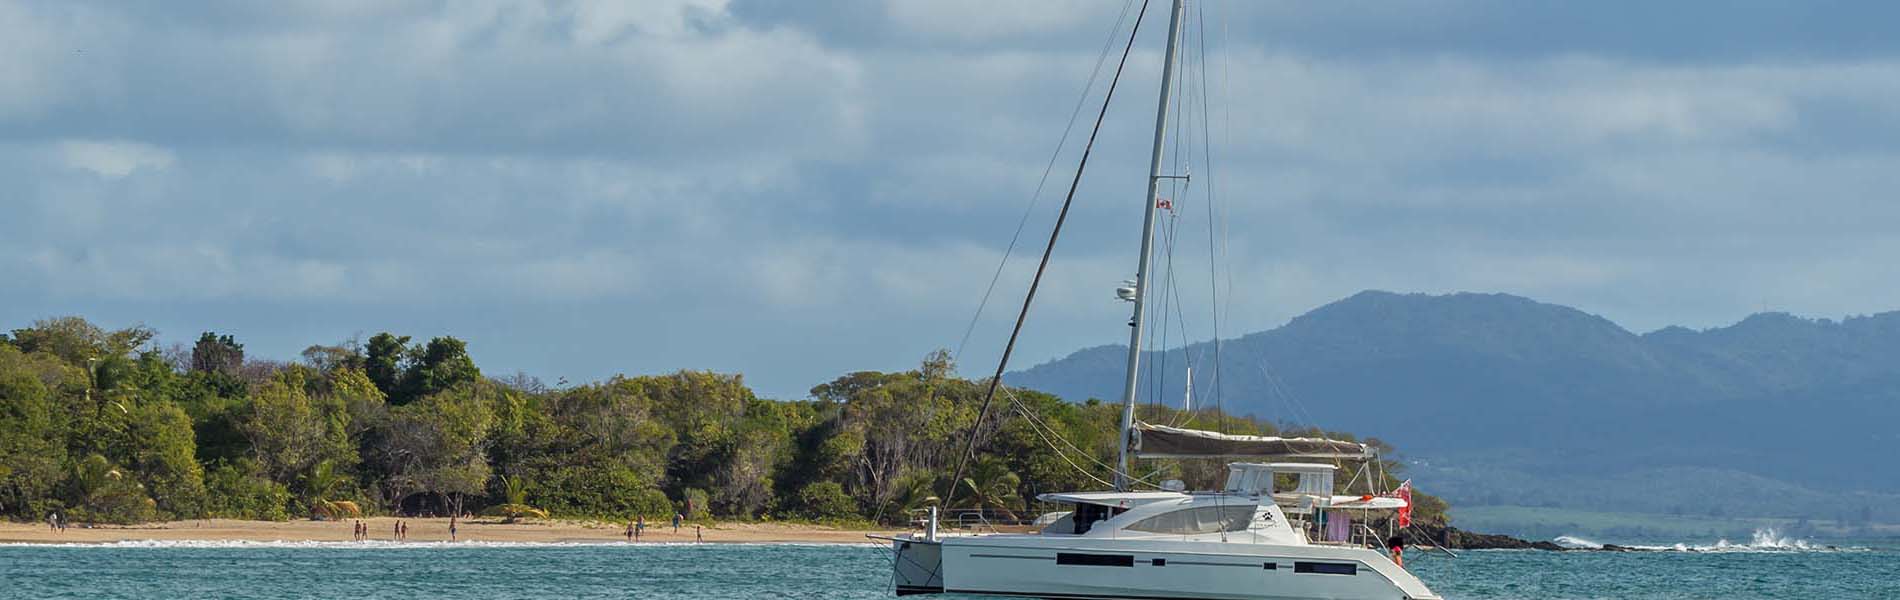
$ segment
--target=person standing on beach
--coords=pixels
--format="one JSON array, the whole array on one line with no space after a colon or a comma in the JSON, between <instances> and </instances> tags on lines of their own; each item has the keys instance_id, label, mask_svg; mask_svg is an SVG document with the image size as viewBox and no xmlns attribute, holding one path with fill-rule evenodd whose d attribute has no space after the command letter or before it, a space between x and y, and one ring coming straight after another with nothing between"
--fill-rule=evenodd
<instances>
[{"instance_id":1,"label":"person standing on beach","mask_svg":"<svg viewBox=\"0 0 1900 600\"><path fill-rule=\"evenodd\" d=\"M696 542L703 543L703 535L702 526L695 524L696 536Z\"/></svg>"},{"instance_id":2,"label":"person standing on beach","mask_svg":"<svg viewBox=\"0 0 1900 600\"><path fill-rule=\"evenodd\" d=\"M54 512L48 514L47 521L49 525L49 530L55 532L59 531L58 513Z\"/></svg>"},{"instance_id":3,"label":"person standing on beach","mask_svg":"<svg viewBox=\"0 0 1900 600\"><path fill-rule=\"evenodd\" d=\"M457 526L458 522L457 517L452 515L449 524L450 541L452 542L456 541L457 535Z\"/></svg>"},{"instance_id":4,"label":"person standing on beach","mask_svg":"<svg viewBox=\"0 0 1900 600\"><path fill-rule=\"evenodd\" d=\"M634 541L639 542L644 530L644 517L641 516L637 518L634 533Z\"/></svg>"},{"instance_id":5,"label":"person standing on beach","mask_svg":"<svg viewBox=\"0 0 1900 600\"><path fill-rule=\"evenodd\" d=\"M683 514L676 512L672 520L672 527L676 535L678 534L683 518Z\"/></svg>"},{"instance_id":6,"label":"person standing on beach","mask_svg":"<svg viewBox=\"0 0 1900 600\"><path fill-rule=\"evenodd\" d=\"M623 534L626 540L630 543L633 539L634 527L633 521L630 520L625 529Z\"/></svg>"}]
</instances>

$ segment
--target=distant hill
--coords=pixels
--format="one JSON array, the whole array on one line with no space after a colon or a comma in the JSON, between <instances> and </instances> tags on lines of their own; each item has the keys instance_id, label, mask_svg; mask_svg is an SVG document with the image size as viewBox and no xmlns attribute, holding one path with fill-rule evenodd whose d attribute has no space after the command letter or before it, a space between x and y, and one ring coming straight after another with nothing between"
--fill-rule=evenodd
<instances>
[{"instance_id":1,"label":"distant hill","mask_svg":"<svg viewBox=\"0 0 1900 600\"><path fill-rule=\"evenodd\" d=\"M1816 518L1862 512L1872 497L1845 492L1900 493L1900 337L1900 311L1834 321L1771 313L1753 315L1731 326L1699 331L1675 326L1640 335L1580 310L1504 294L1423 295L1367 291L1313 310L1281 327L1222 342L1220 383L1213 380L1211 343L1148 355L1143 392L1179 405L1186 356L1196 357L1196 403L1210 403L1218 386L1226 410L1384 438L1421 462L1422 476L1441 469L1452 500L1514 505L1518 493L1546 506L1569 497L1598 509L1655 510L1659 490L1679 485L1705 485L1723 507L1709 511L1673 492L1667 508L1680 511L1795 516L1802 506L1744 498L1748 493L1807 498L1840 497L1847 504L1811 506ZM1054 393L1068 399L1118 399L1125 348L1104 345L1005 376L1010 384ZM1542 489L1589 481L1628 490L1557 493ZM1659 474L1651 484L1639 485L1639 474Z\"/></svg>"}]
</instances>

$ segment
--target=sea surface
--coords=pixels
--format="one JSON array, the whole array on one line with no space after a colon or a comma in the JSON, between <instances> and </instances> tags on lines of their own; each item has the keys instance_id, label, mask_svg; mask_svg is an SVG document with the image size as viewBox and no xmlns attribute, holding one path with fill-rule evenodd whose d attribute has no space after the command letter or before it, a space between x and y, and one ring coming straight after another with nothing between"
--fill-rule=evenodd
<instances>
[{"instance_id":1,"label":"sea surface","mask_svg":"<svg viewBox=\"0 0 1900 600\"><path fill-rule=\"evenodd\" d=\"M808 598L813 599L890 599L888 550L870 545L443 544L130 542L105 545L0 545L0 598L57 599L157 598L358 599L469 598L522 599L591 598L690 599ZM1407 563L1436 591L1450 599L1597 599L1900 598L1900 543L1874 543L1836 547L1783 541L1769 544L1659 544L1650 552L1467 551L1456 558L1414 550Z\"/></svg>"}]
</instances>

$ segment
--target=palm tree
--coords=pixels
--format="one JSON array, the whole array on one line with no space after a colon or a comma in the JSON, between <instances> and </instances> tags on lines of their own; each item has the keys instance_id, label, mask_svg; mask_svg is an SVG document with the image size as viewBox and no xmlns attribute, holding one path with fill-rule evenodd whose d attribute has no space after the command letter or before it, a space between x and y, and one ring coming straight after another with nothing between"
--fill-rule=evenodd
<instances>
[{"instance_id":1,"label":"palm tree","mask_svg":"<svg viewBox=\"0 0 1900 600\"><path fill-rule=\"evenodd\" d=\"M1002 461L992 458L985 458L975 463L966 477L960 483L967 495L963 503L968 506L1000 514L1011 520L1017 520L1015 509L1021 506L1022 500L1018 491L1021 484L1020 477L1009 470Z\"/></svg>"},{"instance_id":2,"label":"palm tree","mask_svg":"<svg viewBox=\"0 0 1900 600\"><path fill-rule=\"evenodd\" d=\"M505 503L488 508L482 513L486 516L497 516L504 517L504 522L513 523L523 517L532 517L540 519L547 519L548 515L544 510L530 506L526 503L525 482L518 477L504 476L499 477L503 487Z\"/></svg>"},{"instance_id":3,"label":"palm tree","mask_svg":"<svg viewBox=\"0 0 1900 600\"><path fill-rule=\"evenodd\" d=\"M361 508L352 501L331 499L345 480L344 474L337 471L331 461L325 460L315 465L310 473L304 477L306 494L310 507L312 518L335 519L361 516Z\"/></svg>"},{"instance_id":4,"label":"palm tree","mask_svg":"<svg viewBox=\"0 0 1900 600\"><path fill-rule=\"evenodd\" d=\"M925 470L914 470L905 473L894 482L895 494L892 500L899 511L908 511L923 508L941 502L934 492L938 481L933 474Z\"/></svg>"},{"instance_id":5,"label":"palm tree","mask_svg":"<svg viewBox=\"0 0 1900 600\"><path fill-rule=\"evenodd\" d=\"M892 483L893 493L890 499L880 509L878 520L882 521L886 518L904 519L914 511L939 504L942 500L934 493L938 482L937 477L926 470L918 469L904 472Z\"/></svg>"},{"instance_id":6,"label":"palm tree","mask_svg":"<svg viewBox=\"0 0 1900 600\"><path fill-rule=\"evenodd\" d=\"M74 480L82 491L81 495L85 496L114 482L122 479L122 475L104 456L94 453L76 465Z\"/></svg>"}]
</instances>

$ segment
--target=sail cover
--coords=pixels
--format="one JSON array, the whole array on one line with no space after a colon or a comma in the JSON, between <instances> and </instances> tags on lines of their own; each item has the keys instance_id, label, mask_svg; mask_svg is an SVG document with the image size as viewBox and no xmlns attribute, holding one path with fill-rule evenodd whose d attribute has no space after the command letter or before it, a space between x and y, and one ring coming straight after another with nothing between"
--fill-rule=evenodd
<instances>
[{"instance_id":1,"label":"sail cover","mask_svg":"<svg viewBox=\"0 0 1900 600\"><path fill-rule=\"evenodd\" d=\"M1177 428L1145 423L1136 423L1133 448L1140 458L1281 457L1358 459L1371 457L1369 449L1362 443L1320 438L1291 438L1245 435L1232 435L1209 431Z\"/></svg>"}]
</instances>

